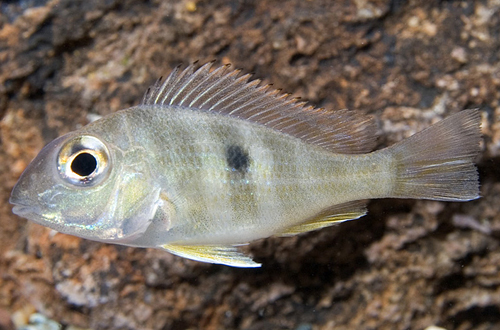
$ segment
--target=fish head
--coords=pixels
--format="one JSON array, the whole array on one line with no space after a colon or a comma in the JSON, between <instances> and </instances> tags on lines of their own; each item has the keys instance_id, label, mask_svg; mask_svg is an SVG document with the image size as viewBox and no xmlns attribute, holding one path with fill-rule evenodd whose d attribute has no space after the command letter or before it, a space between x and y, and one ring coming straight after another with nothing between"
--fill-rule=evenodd
<instances>
[{"instance_id":1,"label":"fish head","mask_svg":"<svg viewBox=\"0 0 500 330\"><path fill-rule=\"evenodd\" d=\"M77 131L60 137L45 146L25 170L11 193L10 203L14 205L13 213L60 232L98 241L125 244L132 241L146 231L158 208L160 189L156 187L144 163L134 158L125 150L97 135L83 134Z\"/></svg>"}]
</instances>

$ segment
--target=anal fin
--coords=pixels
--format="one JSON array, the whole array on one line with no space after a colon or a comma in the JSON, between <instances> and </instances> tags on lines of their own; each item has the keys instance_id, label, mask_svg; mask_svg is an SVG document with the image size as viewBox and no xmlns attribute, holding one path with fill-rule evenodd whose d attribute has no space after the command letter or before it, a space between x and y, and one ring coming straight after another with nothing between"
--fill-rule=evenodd
<instances>
[{"instance_id":1,"label":"anal fin","mask_svg":"<svg viewBox=\"0 0 500 330\"><path fill-rule=\"evenodd\" d=\"M312 218L300 224L286 229L282 232L275 235L276 236L293 236L298 234L316 230L330 226L345 221L357 219L363 216L367 213L365 201L354 201L336 205L325 210Z\"/></svg>"},{"instance_id":2,"label":"anal fin","mask_svg":"<svg viewBox=\"0 0 500 330\"><path fill-rule=\"evenodd\" d=\"M250 268L261 267L261 264L255 262L249 257L237 250L237 248L231 245L184 245L166 244L160 247L173 254L186 258L198 261L225 265L235 267Z\"/></svg>"}]
</instances>

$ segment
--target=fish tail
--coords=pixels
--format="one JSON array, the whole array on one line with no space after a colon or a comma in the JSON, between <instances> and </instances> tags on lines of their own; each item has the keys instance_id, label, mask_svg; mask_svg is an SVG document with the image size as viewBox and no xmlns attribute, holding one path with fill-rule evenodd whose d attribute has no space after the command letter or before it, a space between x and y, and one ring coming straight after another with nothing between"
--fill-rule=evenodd
<instances>
[{"instance_id":1,"label":"fish tail","mask_svg":"<svg viewBox=\"0 0 500 330\"><path fill-rule=\"evenodd\" d=\"M403 198L416 198L447 201L466 201L479 198L479 186L478 173L474 161L480 151L481 134L480 129L480 112L476 110L465 110L447 118L399 143L389 148L393 153L397 168L394 188L392 197Z\"/></svg>"}]
</instances>

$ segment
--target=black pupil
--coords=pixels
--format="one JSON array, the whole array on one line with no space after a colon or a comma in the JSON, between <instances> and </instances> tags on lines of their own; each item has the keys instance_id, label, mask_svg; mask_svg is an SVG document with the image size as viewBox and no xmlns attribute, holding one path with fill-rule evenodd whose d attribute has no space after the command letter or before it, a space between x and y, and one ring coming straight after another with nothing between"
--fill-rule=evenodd
<instances>
[{"instance_id":1,"label":"black pupil","mask_svg":"<svg viewBox=\"0 0 500 330\"><path fill-rule=\"evenodd\" d=\"M95 171L97 166L97 161L95 157L89 153L81 153L74 158L71 164L71 170L78 175L84 177L89 175Z\"/></svg>"}]
</instances>

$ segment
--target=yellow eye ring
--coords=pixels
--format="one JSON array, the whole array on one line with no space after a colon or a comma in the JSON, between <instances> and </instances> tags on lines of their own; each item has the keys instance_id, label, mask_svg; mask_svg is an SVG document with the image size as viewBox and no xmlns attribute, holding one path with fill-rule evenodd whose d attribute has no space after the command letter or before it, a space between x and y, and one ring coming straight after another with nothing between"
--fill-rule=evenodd
<instances>
[{"instance_id":1,"label":"yellow eye ring","mask_svg":"<svg viewBox=\"0 0 500 330\"><path fill-rule=\"evenodd\" d=\"M73 185L84 186L93 186L106 178L109 174L110 162L109 151L103 142L92 136L83 135L73 138L67 141L60 150L57 159L57 165L59 173L66 182Z\"/></svg>"}]
</instances>

